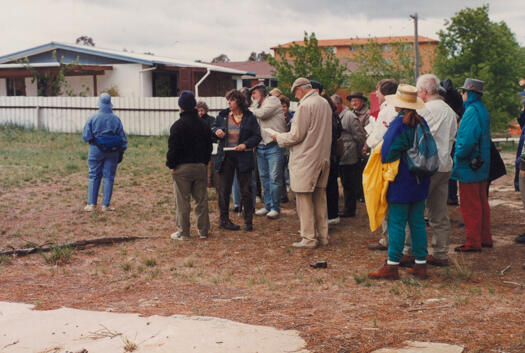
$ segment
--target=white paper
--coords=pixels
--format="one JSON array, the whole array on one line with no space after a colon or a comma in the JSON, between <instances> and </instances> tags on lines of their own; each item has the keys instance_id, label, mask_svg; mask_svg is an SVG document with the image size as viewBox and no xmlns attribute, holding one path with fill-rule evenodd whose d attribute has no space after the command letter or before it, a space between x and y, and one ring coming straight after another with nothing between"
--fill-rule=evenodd
<instances>
[{"instance_id":1,"label":"white paper","mask_svg":"<svg viewBox=\"0 0 525 353\"><path fill-rule=\"evenodd\" d=\"M225 147L224 146L223 151L235 151L235 148L237 147Z\"/></svg>"},{"instance_id":2,"label":"white paper","mask_svg":"<svg viewBox=\"0 0 525 353\"><path fill-rule=\"evenodd\" d=\"M270 128L263 128L263 130L269 134L271 135L269 136L273 136L278 134L278 132Z\"/></svg>"}]
</instances>

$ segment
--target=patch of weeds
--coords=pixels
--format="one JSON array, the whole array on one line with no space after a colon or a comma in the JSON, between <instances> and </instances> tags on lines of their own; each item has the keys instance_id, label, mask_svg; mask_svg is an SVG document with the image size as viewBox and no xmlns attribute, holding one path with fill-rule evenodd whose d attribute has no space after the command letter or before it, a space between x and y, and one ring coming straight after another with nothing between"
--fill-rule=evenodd
<instances>
[{"instance_id":1,"label":"patch of weeds","mask_svg":"<svg viewBox=\"0 0 525 353\"><path fill-rule=\"evenodd\" d=\"M0 265L10 265L12 264L12 260L10 256L6 255L0 255Z\"/></svg>"},{"instance_id":2,"label":"patch of weeds","mask_svg":"<svg viewBox=\"0 0 525 353\"><path fill-rule=\"evenodd\" d=\"M373 321L372 323L374 328L377 328L378 326L377 321L377 317L374 317Z\"/></svg>"},{"instance_id":3,"label":"patch of weeds","mask_svg":"<svg viewBox=\"0 0 525 353\"><path fill-rule=\"evenodd\" d=\"M467 296L460 296L456 295L455 300L456 305L459 306L467 305L469 302L469 297Z\"/></svg>"},{"instance_id":4,"label":"patch of weeds","mask_svg":"<svg viewBox=\"0 0 525 353\"><path fill-rule=\"evenodd\" d=\"M401 295L401 291L400 287L396 284L394 284L389 291L389 293L393 294L397 296Z\"/></svg>"},{"instance_id":5,"label":"patch of weeds","mask_svg":"<svg viewBox=\"0 0 525 353\"><path fill-rule=\"evenodd\" d=\"M74 252L73 248L65 246L66 247L61 247L57 245L53 245L48 255L42 253L43 258L45 259L46 263L54 265L61 265L69 263L72 256Z\"/></svg>"},{"instance_id":6,"label":"patch of weeds","mask_svg":"<svg viewBox=\"0 0 525 353\"><path fill-rule=\"evenodd\" d=\"M292 252L291 248L287 247L285 250L285 251L287 254L291 254Z\"/></svg>"},{"instance_id":7,"label":"patch of weeds","mask_svg":"<svg viewBox=\"0 0 525 353\"><path fill-rule=\"evenodd\" d=\"M70 162L65 165L65 167L66 171L71 173L76 172L81 168L76 164L71 162Z\"/></svg>"},{"instance_id":8,"label":"patch of weeds","mask_svg":"<svg viewBox=\"0 0 525 353\"><path fill-rule=\"evenodd\" d=\"M418 281L414 278L410 278L412 279L401 279L401 282L406 285L409 286L422 287L423 285L422 283Z\"/></svg>"},{"instance_id":9,"label":"patch of weeds","mask_svg":"<svg viewBox=\"0 0 525 353\"><path fill-rule=\"evenodd\" d=\"M120 253L122 256L126 256L128 253L127 249L123 248L120 248Z\"/></svg>"},{"instance_id":10,"label":"patch of weeds","mask_svg":"<svg viewBox=\"0 0 525 353\"><path fill-rule=\"evenodd\" d=\"M159 276L161 272L160 269L155 269L151 271L150 270L149 275L150 279L153 279Z\"/></svg>"},{"instance_id":11,"label":"patch of weeds","mask_svg":"<svg viewBox=\"0 0 525 353\"><path fill-rule=\"evenodd\" d=\"M157 264L157 262L155 258L148 258L144 260L144 264L148 267L155 267Z\"/></svg>"},{"instance_id":12,"label":"patch of weeds","mask_svg":"<svg viewBox=\"0 0 525 353\"><path fill-rule=\"evenodd\" d=\"M491 295L494 295L495 293L495 289L489 286L488 285L487 290ZM525 340L525 337L524 338Z\"/></svg>"},{"instance_id":13,"label":"patch of weeds","mask_svg":"<svg viewBox=\"0 0 525 353\"><path fill-rule=\"evenodd\" d=\"M464 281L471 281L473 275L473 271L470 266L465 260L463 253L458 253L461 254L454 259L453 260L455 275L455 280Z\"/></svg>"},{"instance_id":14,"label":"patch of weeds","mask_svg":"<svg viewBox=\"0 0 525 353\"><path fill-rule=\"evenodd\" d=\"M205 315L205 311L202 309L198 307L193 307L192 310L195 315L201 316Z\"/></svg>"},{"instance_id":15,"label":"patch of weeds","mask_svg":"<svg viewBox=\"0 0 525 353\"><path fill-rule=\"evenodd\" d=\"M123 346L125 352L132 352L137 350L138 349L138 345L130 340L125 336L123 336L121 337L124 345L124 348Z\"/></svg>"},{"instance_id":16,"label":"patch of weeds","mask_svg":"<svg viewBox=\"0 0 525 353\"><path fill-rule=\"evenodd\" d=\"M471 287L470 289L469 287L469 292L474 295L481 295L482 293L482 289L477 287Z\"/></svg>"},{"instance_id":17,"label":"patch of weeds","mask_svg":"<svg viewBox=\"0 0 525 353\"><path fill-rule=\"evenodd\" d=\"M193 258L189 257L185 259L183 263L184 267L193 268L195 265L195 260Z\"/></svg>"},{"instance_id":18,"label":"patch of weeds","mask_svg":"<svg viewBox=\"0 0 525 353\"><path fill-rule=\"evenodd\" d=\"M126 272L128 272L132 270L132 266L131 263L127 262L125 262L121 264L121 269Z\"/></svg>"},{"instance_id":19,"label":"patch of weeds","mask_svg":"<svg viewBox=\"0 0 525 353\"><path fill-rule=\"evenodd\" d=\"M316 278L315 281L316 283L321 285L322 284L324 283L324 279L320 277Z\"/></svg>"},{"instance_id":20,"label":"patch of weeds","mask_svg":"<svg viewBox=\"0 0 525 353\"><path fill-rule=\"evenodd\" d=\"M20 244L20 248L24 249L37 247L37 244L33 242L29 241L26 242L21 245Z\"/></svg>"},{"instance_id":21,"label":"patch of weeds","mask_svg":"<svg viewBox=\"0 0 525 353\"><path fill-rule=\"evenodd\" d=\"M140 273L142 273L144 271L144 267L140 265L137 267L137 272Z\"/></svg>"},{"instance_id":22,"label":"patch of weeds","mask_svg":"<svg viewBox=\"0 0 525 353\"><path fill-rule=\"evenodd\" d=\"M40 300L36 300L34 303L35 309L40 309L42 306L42 302Z\"/></svg>"},{"instance_id":23,"label":"patch of weeds","mask_svg":"<svg viewBox=\"0 0 525 353\"><path fill-rule=\"evenodd\" d=\"M368 275L366 274L354 274L353 277L354 281L358 284L365 286L363 287L368 287L372 286L372 283L368 277Z\"/></svg>"}]
</instances>

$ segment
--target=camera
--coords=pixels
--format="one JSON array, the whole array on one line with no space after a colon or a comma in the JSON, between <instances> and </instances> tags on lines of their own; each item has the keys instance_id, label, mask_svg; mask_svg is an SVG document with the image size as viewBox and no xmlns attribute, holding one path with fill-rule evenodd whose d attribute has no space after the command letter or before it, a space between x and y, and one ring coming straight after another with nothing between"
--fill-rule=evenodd
<instances>
[{"instance_id":1,"label":"camera","mask_svg":"<svg viewBox=\"0 0 525 353\"><path fill-rule=\"evenodd\" d=\"M476 171L481 168L481 167L484 163L484 161L480 158L482 157L476 157L472 159L469 164L470 168L474 171Z\"/></svg>"}]
</instances>

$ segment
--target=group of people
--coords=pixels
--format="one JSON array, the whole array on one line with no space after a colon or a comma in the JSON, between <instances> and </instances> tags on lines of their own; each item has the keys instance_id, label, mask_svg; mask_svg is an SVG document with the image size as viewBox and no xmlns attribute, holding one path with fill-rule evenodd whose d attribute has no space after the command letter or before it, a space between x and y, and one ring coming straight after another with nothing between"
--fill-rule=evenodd
<instances>
[{"instance_id":1,"label":"group of people","mask_svg":"<svg viewBox=\"0 0 525 353\"><path fill-rule=\"evenodd\" d=\"M426 74L419 77L415 86L399 84L393 79L380 80L377 85L376 94L380 107L377 117L371 116L363 93L355 92L347 97L353 109L348 109L339 95L327 96L320 83L301 77L294 81L290 91L299 102L296 112L290 112L290 101L277 90L269 92L264 85L226 92L228 107L220 112L216 118L210 117L205 102L197 102L192 91L184 91L179 95L180 118L170 128L166 165L173 176L178 231L171 235L171 239L182 240L190 237L190 198L194 199L198 233L201 238L208 238L210 229L207 190L211 185L216 186L220 213L219 228L236 232L242 228L231 221L229 214L232 189L238 188L240 199L234 208L243 213L245 231L253 231L253 215L277 220L281 212L280 202L287 194L288 182L295 199L300 226L300 240L291 245L298 248L313 248L329 244L328 226L340 222L340 217L355 217L356 203L362 196L368 202L362 186L363 171L370 153L387 168L379 169L377 178L388 181L386 196L388 210L382 222L382 238L368 247L373 250L388 250L388 257L383 267L369 274L370 278L399 279L398 267L410 267L409 272L419 278L427 278L427 264L447 267L450 238L450 224L447 204L450 179L459 181L460 206L465 225L466 239L464 244L454 249L459 252L478 252L493 245L490 229L490 212L487 195L491 153L489 115L481 100L484 82L469 78L460 89L463 105L458 104L459 93L447 91L435 75ZM100 95L100 112L89 119L84 130L83 139L91 144L88 161L90 168L89 199L86 211L95 210L100 179L104 177L103 210L112 210L110 203L112 183L118 162L128 144L120 121L111 111L110 96ZM407 156L420 143L418 132L422 126L429 131L437 149L439 167L433 174L419 175L413 171ZM122 147L118 150L105 150L101 137L117 135ZM264 206L256 211L255 202L258 178L262 187ZM428 254L425 213L432 232L432 254ZM339 211L339 176L343 187L344 207ZM212 159L213 142L218 142L216 154ZM525 172L521 172L519 181L525 180ZM390 177L384 175L384 170L390 170Z\"/></svg>"}]
</instances>

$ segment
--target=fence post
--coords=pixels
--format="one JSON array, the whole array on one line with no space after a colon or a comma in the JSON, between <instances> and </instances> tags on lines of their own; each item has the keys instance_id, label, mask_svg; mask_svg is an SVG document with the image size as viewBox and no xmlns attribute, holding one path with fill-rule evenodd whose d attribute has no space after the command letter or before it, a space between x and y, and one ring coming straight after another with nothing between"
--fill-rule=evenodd
<instances>
[{"instance_id":1,"label":"fence post","mask_svg":"<svg viewBox=\"0 0 525 353\"><path fill-rule=\"evenodd\" d=\"M40 108L38 104L37 104L35 108L35 125L36 125L35 127L38 131L40 128L41 123L40 120Z\"/></svg>"}]
</instances>

